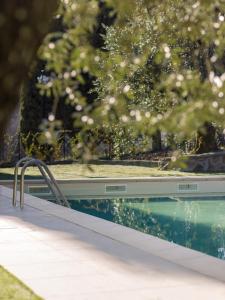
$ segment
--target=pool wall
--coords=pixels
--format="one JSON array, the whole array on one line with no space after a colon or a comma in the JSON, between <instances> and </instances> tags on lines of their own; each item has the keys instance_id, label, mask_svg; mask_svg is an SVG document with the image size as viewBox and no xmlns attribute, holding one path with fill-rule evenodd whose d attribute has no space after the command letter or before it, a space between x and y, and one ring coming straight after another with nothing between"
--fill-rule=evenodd
<instances>
[{"instance_id":1,"label":"pool wall","mask_svg":"<svg viewBox=\"0 0 225 300\"><path fill-rule=\"evenodd\" d=\"M194 177L156 177L146 178L148 177L140 178L106 178L63 180L57 180L63 192L67 195L73 195L81 198L85 196L86 198L101 197L105 198L106 197L123 196L127 197L142 196L161 196L165 195L178 196L193 196L225 194L225 176L198 176ZM25 192L30 193L33 188L32 194L39 196L42 194L46 194L46 183L42 180L27 180L25 184ZM0 184L11 188L13 182L9 180L0 181Z\"/></svg>"}]
</instances>

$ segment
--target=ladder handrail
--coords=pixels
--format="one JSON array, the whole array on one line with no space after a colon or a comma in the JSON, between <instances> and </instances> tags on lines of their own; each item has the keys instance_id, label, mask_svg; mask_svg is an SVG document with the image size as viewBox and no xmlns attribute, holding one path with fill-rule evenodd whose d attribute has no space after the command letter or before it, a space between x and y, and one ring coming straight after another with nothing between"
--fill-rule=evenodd
<instances>
[{"instance_id":1,"label":"ladder handrail","mask_svg":"<svg viewBox=\"0 0 225 300\"><path fill-rule=\"evenodd\" d=\"M25 157L21 159L16 163L16 165L14 171L14 177L13 194L13 205L15 208L16 204L17 191L18 177L18 172L20 165L26 162L27 161L29 161L33 159L32 157Z\"/></svg>"},{"instance_id":2,"label":"ladder handrail","mask_svg":"<svg viewBox=\"0 0 225 300\"><path fill-rule=\"evenodd\" d=\"M52 186L51 185L50 181L49 181L40 165L39 165L35 159L32 160L28 161L24 164L24 165L21 171L20 189L20 207L23 208L24 204L24 186L25 172L27 168L27 167L36 165L40 171L40 172L43 176L46 182L53 194L55 196L58 203L58 204L62 204L60 200L56 194Z\"/></svg>"},{"instance_id":3,"label":"ladder handrail","mask_svg":"<svg viewBox=\"0 0 225 300\"><path fill-rule=\"evenodd\" d=\"M54 185L58 193L63 201L63 204L68 207L70 206L66 198L61 191L58 184L50 170L46 164L42 161L38 160L39 164L42 166L49 177L51 181Z\"/></svg>"},{"instance_id":4,"label":"ladder handrail","mask_svg":"<svg viewBox=\"0 0 225 300\"><path fill-rule=\"evenodd\" d=\"M51 182L46 175L45 171L43 170L41 166L37 165L39 166L37 166L40 172L45 179L46 182L53 195L55 195L56 201L57 203L61 205L62 204L60 200L54 190L52 184L51 186Z\"/></svg>"},{"instance_id":5,"label":"ladder handrail","mask_svg":"<svg viewBox=\"0 0 225 300\"><path fill-rule=\"evenodd\" d=\"M25 172L28 166L37 166L45 181L52 193L56 198L57 203L65 206L70 207L70 206L67 200L61 191L58 184L53 175L47 166L43 161L36 159L27 157L22 159L16 164L15 173L13 195L13 205L16 206L16 199L17 185L18 169L21 163L25 163L24 164L21 171L20 186L20 208L22 209L24 206L24 184Z\"/></svg>"}]
</instances>

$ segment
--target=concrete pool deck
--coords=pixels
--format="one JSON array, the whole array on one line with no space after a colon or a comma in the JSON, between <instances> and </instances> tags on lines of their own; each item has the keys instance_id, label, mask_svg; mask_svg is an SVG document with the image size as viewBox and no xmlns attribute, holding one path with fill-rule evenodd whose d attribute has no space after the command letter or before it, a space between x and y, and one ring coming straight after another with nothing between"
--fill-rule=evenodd
<instances>
[{"instance_id":1,"label":"concrete pool deck","mask_svg":"<svg viewBox=\"0 0 225 300\"><path fill-rule=\"evenodd\" d=\"M12 208L11 202L12 190L0 186L0 264L11 272L46 300L72 300L76 299L83 300L119 299L140 300L172 300L185 299L200 300L225 299L225 263L195 251L189 250L138 232L134 230L80 213L31 196L25 195L25 207L23 211L18 208ZM202 264L202 272L212 271L212 275L221 279L214 279L203 274L196 272L178 264L182 264L184 260L193 268ZM214 265L216 270L211 270ZM173 261L166 260L165 257Z\"/></svg>"}]
</instances>

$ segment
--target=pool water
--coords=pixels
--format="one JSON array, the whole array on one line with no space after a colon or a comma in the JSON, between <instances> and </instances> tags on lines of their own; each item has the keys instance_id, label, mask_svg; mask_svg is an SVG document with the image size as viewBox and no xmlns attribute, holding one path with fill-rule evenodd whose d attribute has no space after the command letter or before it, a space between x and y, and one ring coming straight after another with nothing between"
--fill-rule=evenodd
<instances>
[{"instance_id":1,"label":"pool water","mask_svg":"<svg viewBox=\"0 0 225 300\"><path fill-rule=\"evenodd\" d=\"M79 199L69 196L68 198L72 209L82 212L120 224L180 245L217 257L221 259L225 259L225 196L221 197L209 197L199 198L163 197L158 198L154 197L144 198L124 198L102 199Z\"/></svg>"}]
</instances>

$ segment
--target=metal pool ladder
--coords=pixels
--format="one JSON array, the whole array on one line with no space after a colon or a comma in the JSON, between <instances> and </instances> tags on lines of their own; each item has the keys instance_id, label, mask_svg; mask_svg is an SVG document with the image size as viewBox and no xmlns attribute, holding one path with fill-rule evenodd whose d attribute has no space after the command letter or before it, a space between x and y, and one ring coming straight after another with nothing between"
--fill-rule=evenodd
<instances>
[{"instance_id":1,"label":"metal pool ladder","mask_svg":"<svg viewBox=\"0 0 225 300\"><path fill-rule=\"evenodd\" d=\"M13 201L12 203L14 207L16 207L18 178L19 168L20 167L22 166L20 181L20 208L23 209L24 205L24 181L25 173L26 169L30 166L37 166L45 181L52 193L55 197L58 204L68 207L70 207L70 206L66 198L61 191L58 184L55 179L53 175L47 166L43 161L30 157L25 157L18 161L15 168L14 173L13 197Z\"/></svg>"}]
</instances>

